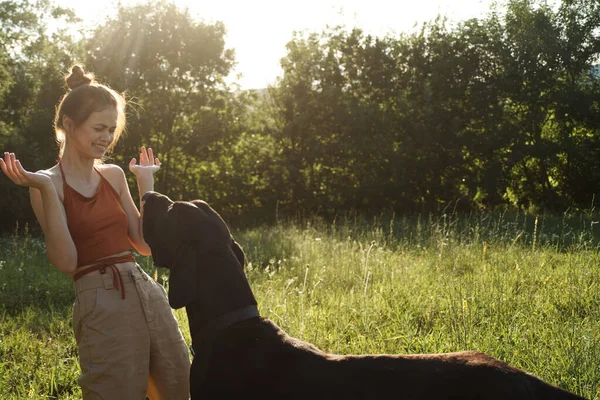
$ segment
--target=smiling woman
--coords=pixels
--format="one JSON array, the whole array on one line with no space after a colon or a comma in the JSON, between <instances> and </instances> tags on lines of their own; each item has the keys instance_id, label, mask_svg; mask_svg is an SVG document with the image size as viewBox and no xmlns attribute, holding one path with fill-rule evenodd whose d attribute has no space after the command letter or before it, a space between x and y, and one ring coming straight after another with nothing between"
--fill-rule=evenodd
<instances>
[{"instance_id":1,"label":"smiling woman","mask_svg":"<svg viewBox=\"0 0 600 400\"><path fill-rule=\"evenodd\" d=\"M76 294L72 317L81 370L79 380L84 400L106 398L116 399L157 398L188 399L189 352L174 315L169 306L164 289L145 273L137 263L132 250L142 255L151 255L143 236L141 215L132 198L124 172L118 165L101 163L107 152L112 150L125 127L125 98L106 85L95 82L93 74L86 74L80 65L74 65L65 80L69 88L58 104L55 120L56 137L60 145L59 162L49 169L35 172L25 170L14 154L6 152L0 166L8 178L18 185L29 187L32 207L44 234L46 251L49 260L60 271L72 277ZM136 178L141 196L155 187L153 175L160 165L152 150L142 147L139 164L134 157L128 166Z\"/></svg>"},{"instance_id":2,"label":"smiling woman","mask_svg":"<svg viewBox=\"0 0 600 400\"><path fill-rule=\"evenodd\" d=\"M100 162L107 151L109 152L113 149L125 127L125 98L107 86L94 83L94 74L85 74L80 65L74 65L72 74L67 79L67 84L74 89L66 93L60 101L54 122L56 139L60 146L59 157L63 157L67 138L66 132L71 131L76 127L82 127L83 132L79 135L73 136L72 140L76 143L91 139L97 153L101 151L96 157L90 157ZM104 131L105 135L101 135Z\"/></svg>"}]
</instances>

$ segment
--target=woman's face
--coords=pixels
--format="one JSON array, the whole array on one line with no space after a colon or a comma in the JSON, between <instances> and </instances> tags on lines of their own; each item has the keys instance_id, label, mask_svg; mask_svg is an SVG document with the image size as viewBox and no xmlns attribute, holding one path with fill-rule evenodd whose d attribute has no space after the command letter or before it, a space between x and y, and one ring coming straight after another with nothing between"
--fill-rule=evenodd
<instances>
[{"instance_id":1,"label":"woman's face","mask_svg":"<svg viewBox=\"0 0 600 400\"><path fill-rule=\"evenodd\" d=\"M67 141L66 145L74 149L82 156L95 159L100 159L104 156L114 139L114 134L117 126L118 114L115 107L109 107L101 111L93 112L84 123L77 127L74 127L72 121L67 117L66 125L67 129Z\"/></svg>"}]
</instances>

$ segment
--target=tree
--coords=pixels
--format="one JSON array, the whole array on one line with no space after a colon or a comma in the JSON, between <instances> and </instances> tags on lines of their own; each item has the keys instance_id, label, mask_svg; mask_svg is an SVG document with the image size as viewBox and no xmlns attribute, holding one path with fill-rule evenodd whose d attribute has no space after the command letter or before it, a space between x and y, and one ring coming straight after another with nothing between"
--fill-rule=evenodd
<instances>
[{"instance_id":1,"label":"tree","mask_svg":"<svg viewBox=\"0 0 600 400\"><path fill-rule=\"evenodd\" d=\"M210 25L193 20L187 10L181 10L171 3L153 2L130 7L119 7L117 15L95 31L87 46L88 55L86 64L103 80L118 90L126 92L132 106L128 116L128 132L114 158L124 165L138 152L141 144L150 145L161 158L162 167L157 176L157 189L177 198L196 195L204 184L200 181L201 167L215 161L231 139L230 125L236 110L228 107L233 97L223 82L233 65L234 53L224 47L225 26L221 23Z\"/></svg>"},{"instance_id":2,"label":"tree","mask_svg":"<svg viewBox=\"0 0 600 400\"><path fill-rule=\"evenodd\" d=\"M0 1L0 46L1 50L0 55L0 148L17 154L25 167L32 170L49 168L56 160L54 133L52 127L55 106L64 89L62 73L77 55L79 50L68 31L76 25L78 21L71 10L55 6L46 0L33 2L25 1ZM11 229L17 220L32 223L36 220L29 204L27 189L17 187L3 176L0 180L0 190L11 195L0 197L0 212L1 230ZM48 21L53 21L59 28L54 31L48 31Z\"/></svg>"},{"instance_id":3,"label":"tree","mask_svg":"<svg viewBox=\"0 0 600 400\"><path fill-rule=\"evenodd\" d=\"M556 23L560 30L558 53L563 68L558 80L558 89L556 93L556 109L553 122L561 147L557 172L564 190L573 201L575 206L583 208L589 207L599 193L600 181L600 131L600 76L593 72L600 62L600 3L581 0L565 0L561 4L555 18Z\"/></svg>"}]
</instances>

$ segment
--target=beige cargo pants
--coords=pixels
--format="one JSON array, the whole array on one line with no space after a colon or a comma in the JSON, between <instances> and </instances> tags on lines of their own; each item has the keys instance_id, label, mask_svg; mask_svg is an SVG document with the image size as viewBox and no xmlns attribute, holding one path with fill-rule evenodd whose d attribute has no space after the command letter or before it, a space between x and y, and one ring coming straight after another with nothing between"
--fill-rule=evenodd
<instances>
[{"instance_id":1,"label":"beige cargo pants","mask_svg":"<svg viewBox=\"0 0 600 400\"><path fill-rule=\"evenodd\" d=\"M164 288L151 278L135 263L129 262L116 265L121 275L125 296L123 300L120 284L114 278L112 269L92 272L75 281L76 299L73 308L73 327L78 348L82 374L79 379L84 400L144 400L147 396L152 400L172 400L189 399L189 381L190 359L188 349L167 298Z\"/></svg>"}]
</instances>

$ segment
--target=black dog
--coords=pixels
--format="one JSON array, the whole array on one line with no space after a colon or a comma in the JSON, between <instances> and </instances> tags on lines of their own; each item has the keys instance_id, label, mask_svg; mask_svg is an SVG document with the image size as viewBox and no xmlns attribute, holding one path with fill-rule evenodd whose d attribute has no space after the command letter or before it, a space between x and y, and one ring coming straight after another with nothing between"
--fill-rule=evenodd
<instances>
[{"instance_id":1,"label":"black dog","mask_svg":"<svg viewBox=\"0 0 600 400\"><path fill-rule=\"evenodd\" d=\"M190 378L192 399L235 399L248 398L271 399L451 399L489 400L583 399L485 354L471 351L441 354L391 355L337 355L325 353L312 345L289 336L271 321L258 315L257 303L244 273L244 254L219 214L203 201L173 201L160 193L150 192L143 196L144 204L143 228L145 241L150 245L155 265L170 269L168 297L172 308L186 307L194 352Z\"/></svg>"}]
</instances>

